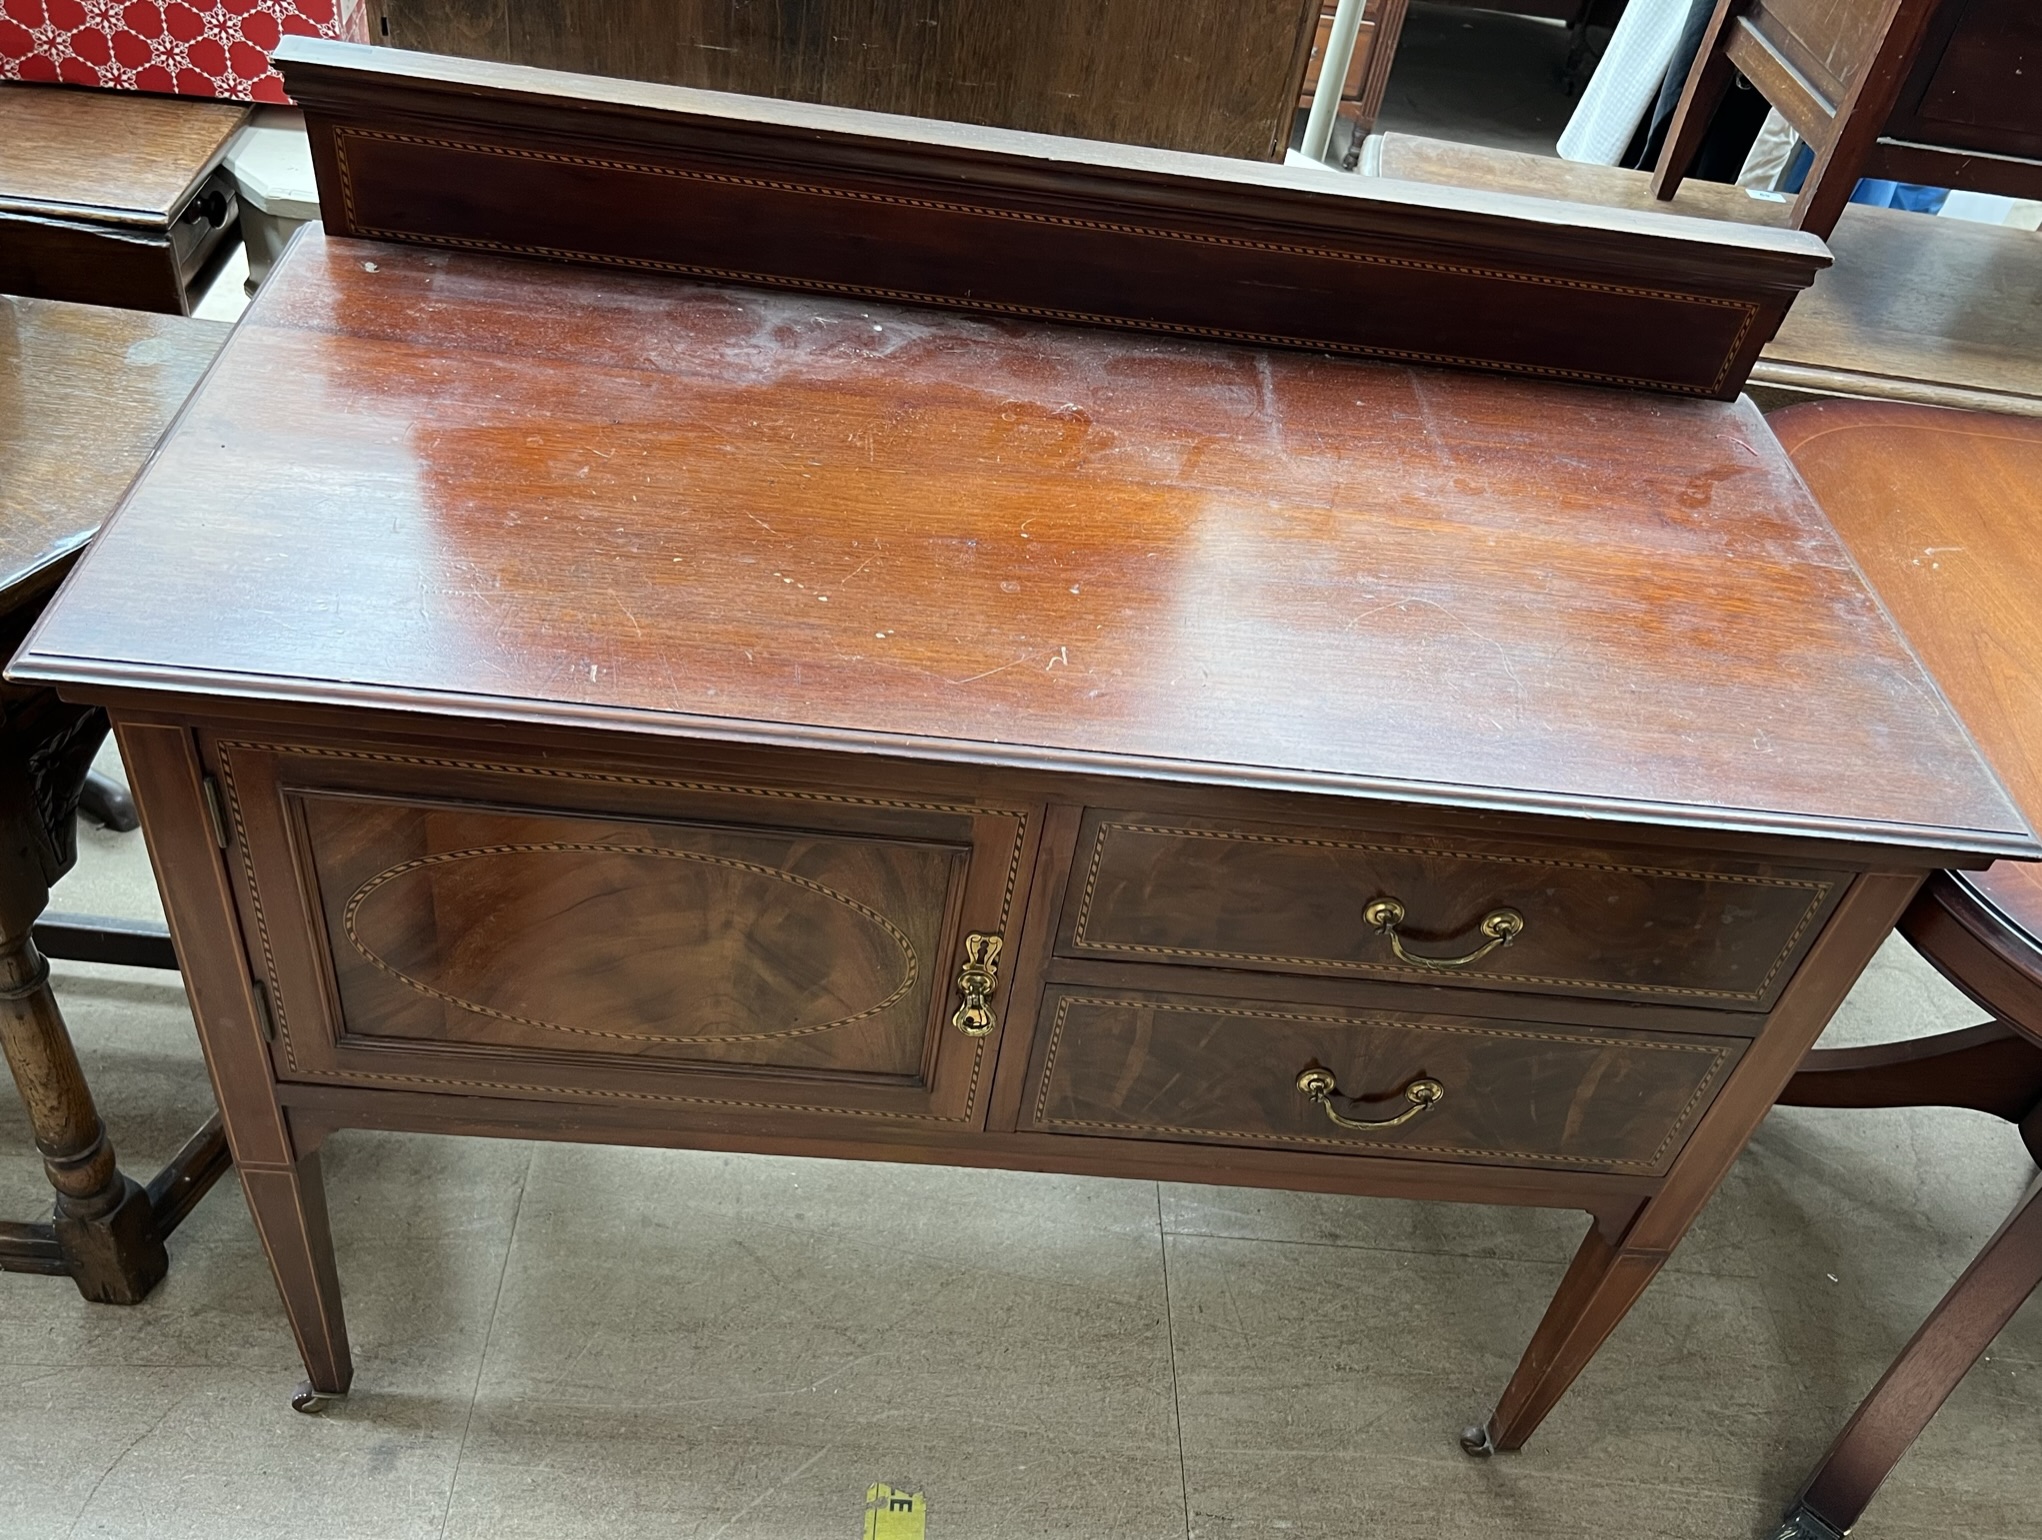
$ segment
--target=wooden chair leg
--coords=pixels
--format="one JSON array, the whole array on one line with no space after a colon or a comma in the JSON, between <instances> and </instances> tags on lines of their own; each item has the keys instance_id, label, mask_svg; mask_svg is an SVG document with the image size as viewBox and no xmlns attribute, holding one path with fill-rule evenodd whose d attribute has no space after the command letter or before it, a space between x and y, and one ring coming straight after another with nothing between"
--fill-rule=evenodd
<instances>
[{"instance_id":1,"label":"wooden chair leg","mask_svg":"<svg viewBox=\"0 0 2042 1540\"><path fill-rule=\"evenodd\" d=\"M1981 1354L2042 1280L2042 1176L2038 1176L2016 1209L1946 1295L1851 1418L1785 1518L1774 1540L1832 1540L1853 1528L1877 1489Z\"/></svg>"},{"instance_id":2,"label":"wooden chair leg","mask_svg":"<svg viewBox=\"0 0 2042 1540\"><path fill-rule=\"evenodd\" d=\"M347 1393L353 1372L343 1313L318 1153L304 1153L292 1167L239 1167L259 1237L273 1270L309 1378L292 1403L301 1411L316 1412Z\"/></svg>"},{"instance_id":3,"label":"wooden chair leg","mask_svg":"<svg viewBox=\"0 0 2042 1540\"><path fill-rule=\"evenodd\" d=\"M1721 52L1722 41L1741 0L1719 0L1702 38L1697 57L1699 67L1691 70L1668 127L1651 183L1654 198L1663 201L1672 200L1697 156L1716 112L1731 87L1737 73Z\"/></svg>"}]
</instances>

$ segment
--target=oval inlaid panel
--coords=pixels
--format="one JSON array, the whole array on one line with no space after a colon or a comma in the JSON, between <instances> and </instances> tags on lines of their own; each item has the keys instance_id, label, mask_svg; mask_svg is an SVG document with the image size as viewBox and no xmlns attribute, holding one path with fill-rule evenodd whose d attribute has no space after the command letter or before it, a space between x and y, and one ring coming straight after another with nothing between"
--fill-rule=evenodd
<instances>
[{"instance_id":1,"label":"oval inlaid panel","mask_svg":"<svg viewBox=\"0 0 2042 1540\"><path fill-rule=\"evenodd\" d=\"M414 990L477 1014L548 1031L640 1042L742 1042L826 1033L883 1013L913 989L919 970L915 947L902 928L869 905L794 871L707 852L611 843L540 842L479 846L433 854L391 866L361 885L345 905L344 932L359 955Z\"/></svg>"}]
</instances>

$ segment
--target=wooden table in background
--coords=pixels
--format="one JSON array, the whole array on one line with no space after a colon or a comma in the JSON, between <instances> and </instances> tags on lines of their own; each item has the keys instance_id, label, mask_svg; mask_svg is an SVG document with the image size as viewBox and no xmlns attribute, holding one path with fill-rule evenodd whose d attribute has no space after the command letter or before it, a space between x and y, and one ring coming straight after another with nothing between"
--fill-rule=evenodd
<instances>
[{"instance_id":1,"label":"wooden table in background","mask_svg":"<svg viewBox=\"0 0 2042 1540\"><path fill-rule=\"evenodd\" d=\"M182 315L191 312L198 280L236 231L239 213L235 184L220 162L249 109L227 103L55 86L0 83L0 292Z\"/></svg>"},{"instance_id":2,"label":"wooden table in background","mask_svg":"<svg viewBox=\"0 0 2042 1540\"><path fill-rule=\"evenodd\" d=\"M2042 501L2042 421L1883 403L1835 401L1793 407L1776 418L1781 438L1855 559L2030 818L2042 817L2042 625L2033 596L2042 586L2042 549L2035 532ZM2003 862L1982 871L1939 873L1904 914L1899 927L1921 953L1994 1018L1985 1025L1901 1043L1812 1053L1781 1098L1785 1104L1849 1108L1940 1106L1978 1109L2018 1125L2030 1157L2042 1167L2042 869ZM2013 1211L1863 1402L1800 1493L1775 1540L1838 1540L1855 1525L1880 1484L1971 1367L2042 1280L2042 1175L2036 1175ZM1952 1511L1950 1531L1965 1533L1965 1514ZM2032 1445L2024 1457L2042 1469Z\"/></svg>"},{"instance_id":3,"label":"wooden table in background","mask_svg":"<svg viewBox=\"0 0 2042 1540\"><path fill-rule=\"evenodd\" d=\"M1522 1445L1664 1262L1928 872L2042 851L1869 592L1751 405L1553 385L324 236L307 228L153 462L11 669L113 710L241 1176L320 1405L353 1376L320 1178L321 1141L353 1125L928 1162L1576 1208L1593 1215L1576 1258L1473 1453Z\"/></svg>"},{"instance_id":4,"label":"wooden table in background","mask_svg":"<svg viewBox=\"0 0 2042 1540\"><path fill-rule=\"evenodd\" d=\"M0 683L0 1040L57 1197L52 1223L0 1222L0 1270L69 1275L88 1299L135 1303L160 1279L168 1262L162 1241L227 1164L216 1119L144 1190L119 1170L52 993L36 927L53 885L75 861L75 813L91 762L108 729L102 710L65 703L45 687ZM0 647L11 655L222 345L229 328L218 323L0 295ZM87 924L64 926L50 951L58 955L176 967L167 945L141 929Z\"/></svg>"},{"instance_id":5,"label":"wooden table in background","mask_svg":"<svg viewBox=\"0 0 2042 1540\"><path fill-rule=\"evenodd\" d=\"M1766 409L1820 397L1855 397L2042 417L2042 233L1851 204L1828 239L1836 260L1796 302L1753 369L1746 389ZM1687 181L1671 205L1653 200L1648 173L1389 133L1370 142L1361 169L1381 177L1746 223L1785 226L1788 206L1723 184Z\"/></svg>"}]
</instances>

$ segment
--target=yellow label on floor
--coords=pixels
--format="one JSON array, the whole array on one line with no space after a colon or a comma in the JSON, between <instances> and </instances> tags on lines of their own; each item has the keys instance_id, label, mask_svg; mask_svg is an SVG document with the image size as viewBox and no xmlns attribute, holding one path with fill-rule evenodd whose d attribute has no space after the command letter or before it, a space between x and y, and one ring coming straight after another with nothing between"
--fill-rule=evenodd
<instances>
[{"instance_id":1,"label":"yellow label on floor","mask_svg":"<svg viewBox=\"0 0 2042 1540\"><path fill-rule=\"evenodd\" d=\"M926 1509L923 1494L900 1492L881 1482L868 1487L863 1540L925 1540Z\"/></svg>"}]
</instances>

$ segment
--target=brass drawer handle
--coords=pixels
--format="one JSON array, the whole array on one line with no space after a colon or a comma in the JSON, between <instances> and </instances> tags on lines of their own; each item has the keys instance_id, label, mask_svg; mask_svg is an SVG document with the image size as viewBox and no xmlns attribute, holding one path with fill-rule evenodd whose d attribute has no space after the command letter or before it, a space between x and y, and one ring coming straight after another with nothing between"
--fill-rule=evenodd
<instances>
[{"instance_id":1,"label":"brass drawer handle","mask_svg":"<svg viewBox=\"0 0 2042 1540\"><path fill-rule=\"evenodd\" d=\"M1476 949L1459 957L1444 958L1428 957L1408 951L1398 931L1406 917L1406 909L1401 901L1393 897L1383 897L1370 902L1364 910L1364 921L1387 935L1396 958L1409 965L1435 971L1453 971L1471 966L1499 947L1510 945L1525 929L1526 921L1518 911L1508 908L1496 908L1482 918L1479 929L1488 939Z\"/></svg>"},{"instance_id":2,"label":"brass drawer handle","mask_svg":"<svg viewBox=\"0 0 2042 1540\"><path fill-rule=\"evenodd\" d=\"M965 999L952 1018L952 1024L967 1036L984 1037L992 1032L998 1021L988 1002L998 982L998 960L1002 946L1002 937L972 932L965 937L965 960L958 971L957 987Z\"/></svg>"},{"instance_id":3,"label":"brass drawer handle","mask_svg":"<svg viewBox=\"0 0 2042 1540\"><path fill-rule=\"evenodd\" d=\"M1384 1130L1402 1125L1442 1102L1447 1092L1439 1081L1428 1078L1416 1079L1406 1086L1403 1093L1411 1104L1406 1110L1390 1118L1370 1121L1348 1118L1334 1109L1330 1100L1339 1093L1335 1075L1321 1067L1304 1070L1297 1078L1297 1088L1320 1107L1330 1121L1344 1128L1359 1130Z\"/></svg>"}]
</instances>

